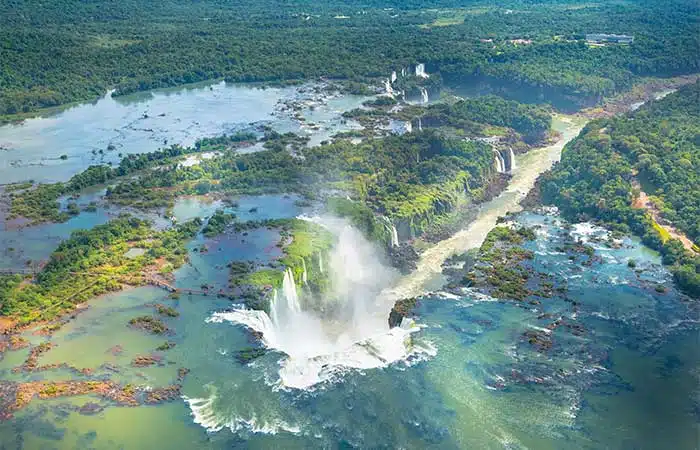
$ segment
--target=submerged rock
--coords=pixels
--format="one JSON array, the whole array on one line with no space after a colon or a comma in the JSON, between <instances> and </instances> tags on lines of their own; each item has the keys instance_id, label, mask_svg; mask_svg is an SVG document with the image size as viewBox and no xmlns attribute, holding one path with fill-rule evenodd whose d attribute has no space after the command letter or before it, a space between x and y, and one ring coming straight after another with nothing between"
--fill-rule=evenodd
<instances>
[{"instance_id":1,"label":"submerged rock","mask_svg":"<svg viewBox=\"0 0 700 450\"><path fill-rule=\"evenodd\" d=\"M90 402L85 404L78 409L78 412L82 415L93 415L101 413L105 408L102 406L96 403L95 403Z\"/></svg>"}]
</instances>

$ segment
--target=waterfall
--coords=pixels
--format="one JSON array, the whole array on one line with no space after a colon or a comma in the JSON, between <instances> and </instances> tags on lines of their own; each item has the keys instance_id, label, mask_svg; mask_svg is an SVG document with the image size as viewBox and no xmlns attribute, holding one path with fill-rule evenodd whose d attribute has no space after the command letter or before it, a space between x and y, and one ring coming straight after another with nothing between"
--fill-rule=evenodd
<instances>
[{"instance_id":1,"label":"waterfall","mask_svg":"<svg viewBox=\"0 0 700 450\"><path fill-rule=\"evenodd\" d=\"M302 279L303 284L306 285L308 284L308 275L304 257L303 259L302 257L302 264L303 268Z\"/></svg>"},{"instance_id":2,"label":"waterfall","mask_svg":"<svg viewBox=\"0 0 700 450\"><path fill-rule=\"evenodd\" d=\"M391 77L390 81L392 84L397 81L397 75L396 71L392 71Z\"/></svg>"},{"instance_id":3,"label":"waterfall","mask_svg":"<svg viewBox=\"0 0 700 450\"><path fill-rule=\"evenodd\" d=\"M513 151L512 148L509 148L509 154L510 166L509 170L511 173L515 172L516 168L517 168L516 165L515 156Z\"/></svg>"},{"instance_id":4,"label":"waterfall","mask_svg":"<svg viewBox=\"0 0 700 450\"><path fill-rule=\"evenodd\" d=\"M419 131L423 131L422 125L422 121L420 117L418 119L418 127Z\"/></svg>"},{"instance_id":5,"label":"waterfall","mask_svg":"<svg viewBox=\"0 0 700 450\"><path fill-rule=\"evenodd\" d=\"M411 133L413 131L412 127L412 123L410 121L406 121L405 124L405 132L407 133Z\"/></svg>"},{"instance_id":6,"label":"waterfall","mask_svg":"<svg viewBox=\"0 0 700 450\"><path fill-rule=\"evenodd\" d=\"M394 91L392 87L391 82L389 79L386 79L384 83L385 89L385 93L388 95L393 97L394 95Z\"/></svg>"},{"instance_id":7,"label":"waterfall","mask_svg":"<svg viewBox=\"0 0 700 450\"><path fill-rule=\"evenodd\" d=\"M425 71L425 64L421 63L416 65L415 70L415 75L418 77L424 78L428 78L429 76Z\"/></svg>"},{"instance_id":8,"label":"waterfall","mask_svg":"<svg viewBox=\"0 0 700 450\"><path fill-rule=\"evenodd\" d=\"M406 77L406 70L407 69L403 68L401 70L401 75L402 79L404 77Z\"/></svg>"},{"instance_id":9,"label":"waterfall","mask_svg":"<svg viewBox=\"0 0 700 450\"><path fill-rule=\"evenodd\" d=\"M383 223L390 236L390 243L391 247L398 247L399 245L398 233L396 227L388 217L384 216L379 216Z\"/></svg>"},{"instance_id":10,"label":"waterfall","mask_svg":"<svg viewBox=\"0 0 700 450\"><path fill-rule=\"evenodd\" d=\"M299 301L297 288L294 280L293 273L291 268L287 268L283 279L282 290L283 295L286 300L286 308L290 311L295 312L299 312L301 309Z\"/></svg>"},{"instance_id":11,"label":"waterfall","mask_svg":"<svg viewBox=\"0 0 700 450\"><path fill-rule=\"evenodd\" d=\"M325 273L324 269L323 260L323 253L319 253L318 258L319 271L321 274Z\"/></svg>"},{"instance_id":12,"label":"waterfall","mask_svg":"<svg viewBox=\"0 0 700 450\"><path fill-rule=\"evenodd\" d=\"M382 367L417 354L434 354L434 348L410 341L409 335L420 329L405 319L400 327L389 328L387 318L395 300L384 291L392 285L396 276L395 272L383 266L376 247L358 231L340 219L317 219L338 238L329 254L327 268L329 285L320 298L312 297L301 305L298 297L313 295L305 290L297 291L291 269L286 270L281 288L274 291L268 314L260 310L238 309L214 313L206 322L231 322L244 325L262 333L262 340L265 345L286 354L279 371L282 386L304 389L320 382L335 380L350 368L365 369ZM391 229L392 243L399 244L396 229L387 218L379 218Z\"/></svg>"},{"instance_id":13,"label":"waterfall","mask_svg":"<svg viewBox=\"0 0 700 450\"><path fill-rule=\"evenodd\" d=\"M494 164L495 168L498 173L505 173L506 171L506 167L504 159L501 154L498 150L494 150Z\"/></svg>"},{"instance_id":14,"label":"waterfall","mask_svg":"<svg viewBox=\"0 0 700 450\"><path fill-rule=\"evenodd\" d=\"M429 101L429 97L428 92L426 88L422 87L421 89L421 93L422 103L428 103Z\"/></svg>"}]
</instances>

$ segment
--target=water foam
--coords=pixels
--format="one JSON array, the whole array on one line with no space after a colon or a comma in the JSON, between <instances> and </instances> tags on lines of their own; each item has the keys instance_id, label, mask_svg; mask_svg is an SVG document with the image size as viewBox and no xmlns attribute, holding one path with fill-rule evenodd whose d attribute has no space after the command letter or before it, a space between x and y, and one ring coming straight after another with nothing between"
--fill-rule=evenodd
<instances>
[{"instance_id":1,"label":"water foam","mask_svg":"<svg viewBox=\"0 0 700 450\"><path fill-rule=\"evenodd\" d=\"M274 435L282 431L284 431L295 434L299 434L302 430L299 426L290 424L282 420L267 421L259 419L254 415L248 419L238 416L231 417L227 418L215 411L215 405L217 398L216 392L213 389L209 396L204 398L191 398L184 396L182 398L188 405L191 411L193 418L193 422L205 428L207 432L214 433L226 428L235 433L243 431L247 431L258 434L267 434Z\"/></svg>"},{"instance_id":2,"label":"water foam","mask_svg":"<svg viewBox=\"0 0 700 450\"><path fill-rule=\"evenodd\" d=\"M393 306L393 300L382 292L394 281L395 273L381 265L375 248L355 229L336 219L299 217L325 225L337 238L326 267L331 287L322 299L315 298L297 285L292 271L287 268L281 287L273 292L268 312L241 308L213 314L206 322L214 323L228 322L243 325L262 334L263 345L286 354L279 371L279 386L285 388L308 389L319 383L335 380L348 369L376 369L400 361L411 361L420 356L430 356L436 352L430 344L414 343L410 336L421 328L412 321L403 321L400 327L390 329L388 323L389 312Z\"/></svg>"}]
</instances>

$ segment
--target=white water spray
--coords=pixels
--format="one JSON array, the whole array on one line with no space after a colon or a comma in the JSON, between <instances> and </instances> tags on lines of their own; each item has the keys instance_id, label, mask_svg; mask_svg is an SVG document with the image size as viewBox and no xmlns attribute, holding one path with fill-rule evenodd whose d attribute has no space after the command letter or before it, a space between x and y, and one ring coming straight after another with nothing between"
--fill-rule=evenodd
<instances>
[{"instance_id":1,"label":"white water spray","mask_svg":"<svg viewBox=\"0 0 700 450\"><path fill-rule=\"evenodd\" d=\"M506 168L505 161L501 154L498 150L494 150L494 164L495 168L498 173L504 173L506 172Z\"/></svg>"},{"instance_id":2,"label":"white water spray","mask_svg":"<svg viewBox=\"0 0 700 450\"><path fill-rule=\"evenodd\" d=\"M394 97L394 92L390 79L386 79L384 82L386 96L387 95Z\"/></svg>"},{"instance_id":3,"label":"white water spray","mask_svg":"<svg viewBox=\"0 0 700 450\"><path fill-rule=\"evenodd\" d=\"M424 104L429 102L429 97L428 92L426 88L422 87L421 90L421 100Z\"/></svg>"},{"instance_id":4,"label":"white water spray","mask_svg":"<svg viewBox=\"0 0 700 450\"><path fill-rule=\"evenodd\" d=\"M392 221L386 216L381 216L381 219L386 229L389 233L390 239L390 243L391 247L398 247L399 245L398 233L396 228Z\"/></svg>"},{"instance_id":5,"label":"white water spray","mask_svg":"<svg viewBox=\"0 0 700 450\"><path fill-rule=\"evenodd\" d=\"M279 373L281 386L304 389L323 381L330 380L348 368L365 369L381 367L417 354L434 354L434 348L413 343L408 335L420 329L410 321L404 321L401 327L389 329L388 316L395 300L382 294L395 280L395 272L383 266L379 261L377 249L358 231L338 219L324 219L320 221L338 238L331 252L328 267L330 287L321 299L305 298L311 294L298 290L291 268L286 270L281 288L274 291L270 304L270 316L266 312L241 309L215 314L207 321L212 322L228 321L243 324L261 333L264 345L287 354ZM398 236L393 227L392 242L398 244Z\"/></svg>"},{"instance_id":6,"label":"white water spray","mask_svg":"<svg viewBox=\"0 0 700 450\"><path fill-rule=\"evenodd\" d=\"M415 75L418 77L424 78L428 78L429 76L425 71L425 64L421 63L416 65L415 70Z\"/></svg>"},{"instance_id":7,"label":"white water spray","mask_svg":"<svg viewBox=\"0 0 700 450\"><path fill-rule=\"evenodd\" d=\"M509 169L510 173L516 172L515 171L517 167L516 166L515 156L513 151L512 148L509 148L509 153L510 167Z\"/></svg>"},{"instance_id":8,"label":"white water spray","mask_svg":"<svg viewBox=\"0 0 700 450\"><path fill-rule=\"evenodd\" d=\"M393 84L395 82L396 82L398 77L396 71L392 71L390 82Z\"/></svg>"}]
</instances>

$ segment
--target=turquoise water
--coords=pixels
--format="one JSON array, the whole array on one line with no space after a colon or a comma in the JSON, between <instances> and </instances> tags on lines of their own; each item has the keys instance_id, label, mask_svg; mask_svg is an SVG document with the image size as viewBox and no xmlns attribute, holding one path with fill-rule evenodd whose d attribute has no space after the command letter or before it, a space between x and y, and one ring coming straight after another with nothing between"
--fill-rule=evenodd
<instances>
[{"instance_id":1,"label":"turquoise water","mask_svg":"<svg viewBox=\"0 0 700 450\"><path fill-rule=\"evenodd\" d=\"M140 386L160 386L173 382L177 366L192 369L183 386L183 400L157 406L121 409L89 397L36 401L8 422L0 423L0 442L11 448L117 448L397 448L658 448L691 449L697 444L699 406L697 392L699 370L697 305L687 301L672 288L660 295L649 281L671 286L669 275L660 264L659 257L633 240L625 239L620 250L593 243L602 262L583 268L555 250L568 233L555 218L523 213L518 219L521 223L543 225L530 248L536 252L534 267L547 271L568 284L568 295L579 307L555 297L537 309L514 302L499 301L467 291L461 296L438 293L422 297L417 311L422 329L413 339L436 349L436 355L399 362L381 369L347 372L309 390L285 389L278 384L278 371L283 355L271 351L247 366L234 359L235 352L253 345L246 330L230 323L207 323L212 314L232 307L229 301L210 296L184 296L174 301L155 288L141 288L102 297L50 339L58 345L41 357L40 363L69 362L78 367L104 367L96 373ZM226 283L225 261L275 257L276 233L259 229L245 236L226 236L214 241L196 240L221 250L192 256L192 262L176 273L178 285L197 285L201 278ZM165 322L176 331L169 339L178 345L164 354L166 364L138 370L127 365L133 356L151 352L163 339L126 328L128 318L150 312L154 301L171 304L182 314ZM521 338L524 331L547 323L538 316L543 312L557 314L586 328L580 337L558 327L553 333L554 348L541 355ZM20 380L27 375L9 373L27 354L10 351L0 363L0 377ZM83 416L76 409L91 400L107 407L97 415ZM569 232L584 240L602 231L579 225ZM70 375L59 369L31 376L61 379ZM279 218L299 211L282 207L274 212ZM115 356L108 349L119 343L124 352ZM641 276L626 265L634 257ZM119 372L107 374L113 365Z\"/></svg>"},{"instance_id":2,"label":"turquoise water","mask_svg":"<svg viewBox=\"0 0 700 450\"><path fill-rule=\"evenodd\" d=\"M411 335L413 347L433 349L377 369L335 371L330 380L303 391L281 386L279 372L284 355L272 350L246 366L237 361L236 352L259 345L241 325L208 320L239 305L214 295L183 295L173 300L161 289L144 287L103 296L88 303L87 308L50 338L24 333L33 346L50 340L55 346L40 357L39 364L66 363L78 369L94 368L93 378L108 378L144 389L176 383L178 367L191 369L183 383L181 399L156 406L118 407L98 398L85 396L44 401L36 399L7 422L0 422L0 448L56 449L325 448L597 449L601 448L696 449L700 422L698 306L678 295L657 254L626 238L617 250L592 241L602 262L583 268L555 249L569 233L586 240L604 232L584 224L567 231L555 216L520 214L517 221L540 226L537 242L527 244L537 253L532 265L568 284L568 301L556 297L537 307L493 299L467 290L456 296L442 292L422 295L417 312L421 331ZM317 100L293 88L264 90L219 84L144 94L75 107L54 116L0 128L0 144L11 149L0 153L1 183L31 178L42 181L64 180L94 162L117 160L117 153L151 151L168 142L191 143L195 138L249 127L251 122L273 123L280 131L292 130L310 134L313 144L355 124L343 123L339 113L361 103L362 97L329 98L302 113L320 129L304 126L278 111L278 99ZM197 289L206 282L216 291L228 287L228 262L255 260L263 264L280 256L278 232L260 229L208 239L198 235L188 246L191 261L174 273L177 287ZM121 211L99 208L63 223L18 229L4 224L0 234L0 268L25 266L27 260L41 261L73 230L102 224ZM560 156L561 144L525 154L507 193L482 208L479 221L433 255L438 267L445 253L478 244L492 224L526 192L536 176ZM178 221L209 216L222 206L241 220L290 217L305 213L296 196L272 195L237 198L238 207L202 198L179 198L172 213ZM0 381L91 379L67 367L29 374L12 371L27 359L29 349L5 353L0 361ZM525 331L547 325L542 313L560 315L586 329L580 337L557 327L550 352L540 354L522 338ZM173 334L155 337L126 327L132 317L155 314L154 302L174 307L181 315L163 319ZM155 355L161 362L146 368L131 367L133 357ZM80 406L97 402L103 409L92 416L81 413ZM558 119L555 123L570 139L579 129ZM102 194L98 191L83 195L79 201L86 204ZM117 149L102 156L90 153L111 144ZM167 352L155 349L166 340L177 344ZM417 286L441 277L414 276ZM669 288L663 295L653 290L658 282ZM636 260L639 274L626 265L629 258ZM158 227L170 222L151 214Z\"/></svg>"}]
</instances>

